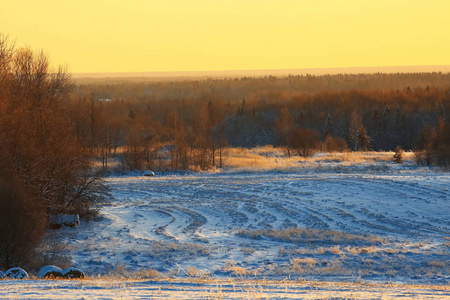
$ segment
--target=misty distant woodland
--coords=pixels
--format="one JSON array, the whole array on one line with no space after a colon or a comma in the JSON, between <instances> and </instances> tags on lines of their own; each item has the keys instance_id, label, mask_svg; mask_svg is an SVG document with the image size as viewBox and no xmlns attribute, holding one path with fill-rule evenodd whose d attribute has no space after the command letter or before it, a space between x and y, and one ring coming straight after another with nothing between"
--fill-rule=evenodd
<instances>
[{"instance_id":1,"label":"misty distant woodland","mask_svg":"<svg viewBox=\"0 0 450 300\"><path fill-rule=\"evenodd\" d=\"M418 164L440 166L447 169L450 165L450 75L441 73L329 75L317 76L307 75L278 77L209 79L211 78L150 80L143 78L102 80L98 79L81 79L75 82L63 68L51 69L48 58L42 53L25 48L15 49L6 36L0 36L0 164L1 171L0 190L0 269L18 265L36 268L59 259L51 250L52 245L44 238L48 222L48 216L56 214L78 214L83 218L95 218L97 204L108 198L108 191L101 181L102 173L135 170L171 171L180 170L200 171L224 167L223 156L230 147L251 147L269 145L284 148L286 156L310 156L318 152L369 151L414 151ZM120 163L114 171L109 169L112 160ZM91 168L94 161L102 167Z\"/></svg>"},{"instance_id":2,"label":"misty distant woodland","mask_svg":"<svg viewBox=\"0 0 450 300\"><path fill-rule=\"evenodd\" d=\"M251 147L269 145L284 147L287 155L309 156L318 151L393 151L398 147L416 152L419 164L449 165L450 136L448 123L450 104L450 74L434 73L416 74L368 74L350 75L298 76L253 78L211 79L176 81L144 82L116 79L114 83L104 83L100 80L88 82L81 81L75 88L70 101L70 118L79 142L94 155L102 159L106 167L109 157L116 157L121 147L121 161L129 169L205 169L222 166L221 155L227 147Z\"/></svg>"}]
</instances>

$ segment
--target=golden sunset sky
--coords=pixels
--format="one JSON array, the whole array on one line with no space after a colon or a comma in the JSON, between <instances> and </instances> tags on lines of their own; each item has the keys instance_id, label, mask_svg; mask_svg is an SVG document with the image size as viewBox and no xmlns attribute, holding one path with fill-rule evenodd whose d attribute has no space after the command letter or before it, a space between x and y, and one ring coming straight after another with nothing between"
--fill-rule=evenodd
<instances>
[{"instance_id":1,"label":"golden sunset sky","mask_svg":"<svg viewBox=\"0 0 450 300\"><path fill-rule=\"evenodd\" d=\"M276 0L42 0L0 0L0 33L6 34L20 46L28 45L35 50L44 50L55 64L68 65L70 71L75 73L96 72L145 72L168 71L242 70L384 66L450 65L450 1L445 0Z\"/></svg>"}]
</instances>

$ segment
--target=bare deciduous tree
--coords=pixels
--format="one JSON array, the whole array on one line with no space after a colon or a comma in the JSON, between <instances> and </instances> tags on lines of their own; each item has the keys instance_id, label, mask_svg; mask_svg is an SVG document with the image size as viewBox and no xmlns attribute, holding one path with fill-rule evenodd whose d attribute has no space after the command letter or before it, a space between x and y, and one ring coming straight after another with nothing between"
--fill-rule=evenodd
<instances>
[{"instance_id":1,"label":"bare deciduous tree","mask_svg":"<svg viewBox=\"0 0 450 300\"><path fill-rule=\"evenodd\" d=\"M293 119L291 114L286 106L281 109L281 110L278 115L278 117L275 124L279 137L280 141L280 144L284 146L286 149L289 158L290 156L290 149L289 140L288 138L292 130L293 124Z\"/></svg>"},{"instance_id":2,"label":"bare deciduous tree","mask_svg":"<svg viewBox=\"0 0 450 300\"><path fill-rule=\"evenodd\" d=\"M313 155L316 151L318 147L320 140L320 136L318 132L311 129L301 128L293 131L289 137L290 143L300 156L307 157Z\"/></svg>"},{"instance_id":3,"label":"bare deciduous tree","mask_svg":"<svg viewBox=\"0 0 450 300\"><path fill-rule=\"evenodd\" d=\"M7 67L1 67L0 82L0 98L0 138L2 142L0 146L0 165L13 173L23 185L26 185L32 198L43 202L48 213L73 212L82 214L89 214L89 202L87 198L81 198L78 190L81 184L88 192L90 187L94 187L99 178L91 182L89 173L90 165L88 154L78 142L75 128L68 118L69 114L66 107L73 85L69 75L65 73L63 68L52 71L47 57L41 52L36 54L28 48L23 48L13 52L4 42L1 47L1 58ZM72 205L76 201L85 202L82 206ZM84 209L77 212L75 208Z\"/></svg>"}]
</instances>

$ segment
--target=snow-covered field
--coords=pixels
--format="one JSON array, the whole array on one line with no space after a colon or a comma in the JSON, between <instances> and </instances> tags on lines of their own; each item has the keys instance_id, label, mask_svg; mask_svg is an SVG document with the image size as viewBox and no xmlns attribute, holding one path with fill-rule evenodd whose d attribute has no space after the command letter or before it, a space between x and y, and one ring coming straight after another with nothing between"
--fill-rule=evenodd
<instances>
[{"instance_id":1,"label":"snow-covered field","mask_svg":"<svg viewBox=\"0 0 450 300\"><path fill-rule=\"evenodd\" d=\"M0 299L7 299L394 299L448 299L450 295L450 290L448 286L438 286L428 285L424 286L410 285L359 283L305 281L229 280L204 280L186 279L142 280L102 278L98 279L72 280L27 280L15 281L0 280Z\"/></svg>"},{"instance_id":2,"label":"snow-covered field","mask_svg":"<svg viewBox=\"0 0 450 300\"><path fill-rule=\"evenodd\" d=\"M448 286L450 278L450 173L420 168L406 164L402 166L384 162L377 164L336 166L336 162L322 163L317 167L283 171L249 172L245 170L228 169L220 173L158 174L154 177L140 176L140 173L108 177L106 181L115 198L101 207L101 219L88 223L82 222L81 227L62 229L69 247L73 265L84 270L90 277L122 276L141 280L125 281L98 279L91 281L54 281L53 286L62 295L75 289L92 290L117 297L120 289L124 296L132 298L140 291L158 297L156 292L179 291L181 297L188 295L207 297L206 291L212 291L212 296L234 297L226 281L230 279L257 280L247 289L240 284L240 291L265 291L267 297L292 297L299 291L305 291L316 280L335 283L325 288L320 288L317 297L348 296L357 294L338 294L339 282L345 287L342 291L352 292L370 289L367 283L375 283L373 293L378 292L393 296L415 293L423 298L438 296L450 297ZM48 288L49 284L38 281L24 281L19 284L34 291ZM12 290L20 286L2 280L0 285ZM396 284L420 284L415 289ZM277 283L264 285L262 280L276 280ZM4 294L0 297L14 297L14 292ZM289 289L284 285L281 280L289 281ZM143 279L158 278L154 282Z\"/></svg>"}]
</instances>

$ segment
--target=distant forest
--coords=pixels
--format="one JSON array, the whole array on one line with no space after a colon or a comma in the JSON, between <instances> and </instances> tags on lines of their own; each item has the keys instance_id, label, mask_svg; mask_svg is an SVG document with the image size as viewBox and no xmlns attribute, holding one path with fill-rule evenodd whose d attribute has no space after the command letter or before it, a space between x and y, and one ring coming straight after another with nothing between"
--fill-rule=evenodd
<instances>
[{"instance_id":1,"label":"distant forest","mask_svg":"<svg viewBox=\"0 0 450 300\"><path fill-rule=\"evenodd\" d=\"M410 73L384 74L374 74L302 75L279 77L270 76L259 78L248 77L217 79L166 81L144 81L112 79L110 84L106 79L76 84L72 99L71 119L76 129L78 140L102 158L106 165L110 156L114 155L119 147L124 147L126 160L130 168L136 168L162 166L161 162L166 160L168 168L186 168L190 165L196 165L203 169L221 165L220 156L224 147L251 147L269 145L286 147L287 154L311 155L311 149L328 151L357 150L392 151L398 146L406 150L428 149L432 143L431 136L440 135L438 144L443 145L449 139L447 127L450 108L450 73Z\"/></svg>"}]
</instances>

